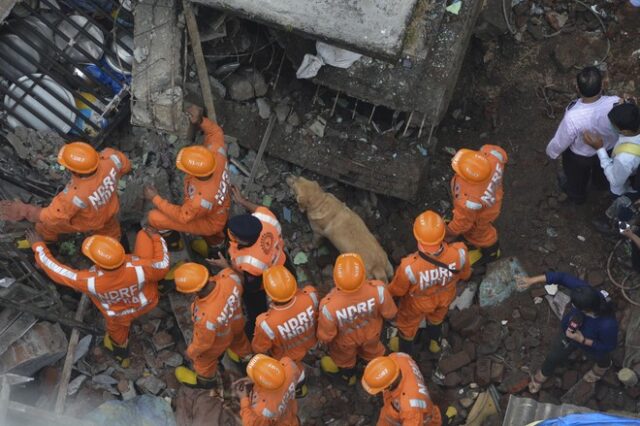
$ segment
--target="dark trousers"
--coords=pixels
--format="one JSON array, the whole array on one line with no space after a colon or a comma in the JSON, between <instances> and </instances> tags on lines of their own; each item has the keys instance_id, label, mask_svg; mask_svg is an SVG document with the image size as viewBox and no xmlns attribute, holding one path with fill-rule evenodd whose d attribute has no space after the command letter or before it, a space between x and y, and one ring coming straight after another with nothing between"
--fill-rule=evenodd
<instances>
[{"instance_id":1,"label":"dark trousers","mask_svg":"<svg viewBox=\"0 0 640 426\"><path fill-rule=\"evenodd\" d=\"M579 347L563 335L559 335L555 342L551 344L551 349L542 365L541 370L542 374L547 377L551 376L557 367L561 364L567 361L572 352L574 352ZM611 360L608 353L598 357L594 357L587 353L587 356L594 359L599 367L603 368L607 368L611 365Z\"/></svg>"},{"instance_id":2,"label":"dark trousers","mask_svg":"<svg viewBox=\"0 0 640 426\"><path fill-rule=\"evenodd\" d=\"M250 342L254 335L257 317L268 310L267 295L263 288L262 275L256 276L244 273L244 289L242 297L245 308L246 318L245 331ZM289 260L288 255L284 266L296 277L296 273L294 265Z\"/></svg>"},{"instance_id":3,"label":"dark trousers","mask_svg":"<svg viewBox=\"0 0 640 426\"><path fill-rule=\"evenodd\" d=\"M569 198L577 202L584 202L586 199L588 185L590 181L595 188L599 190L605 190L609 188L609 184L602 169L597 154L590 157L582 156L574 153L568 148L562 155L562 165L566 180L562 188Z\"/></svg>"}]
</instances>

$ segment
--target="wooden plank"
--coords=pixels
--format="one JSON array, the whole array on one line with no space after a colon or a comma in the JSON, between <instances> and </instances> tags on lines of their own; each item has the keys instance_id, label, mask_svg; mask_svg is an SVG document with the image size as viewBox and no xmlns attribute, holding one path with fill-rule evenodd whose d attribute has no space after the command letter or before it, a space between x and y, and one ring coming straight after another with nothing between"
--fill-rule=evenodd
<instances>
[{"instance_id":1,"label":"wooden plank","mask_svg":"<svg viewBox=\"0 0 640 426\"><path fill-rule=\"evenodd\" d=\"M251 188L253 184L258 168L260 164L267 145L271 137L276 119L276 115L274 112L271 116L257 152L257 154L252 166L251 172L247 184L247 188Z\"/></svg>"},{"instance_id":2,"label":"wooden plank","mask_svg":"<svg viewBox=\"0 0 640 426\"><path fill-rule=\"evenodd\" d=\"M67 353L59 384L57 397L54 412L59 415L59 414L63 414L67 395L67 391L74 361L74 355L79 339L79 332L78 328L73 328L71 334L67 351ZM81 322L85 312L89 305L90 300L86 294L83 294L77 309L74 319L79 322Z\"/></svg>"},{"instance_id":3,"label":"wooden plank","mask_svg":"<svg viewBox=\"0 0 640 426\"><path fill-rule=\"evenodd\" d=\"M194 57L201 90L208 117L215 122L217 120L213 97L210 84L209 75L204 56L201 44L200 35L193 8L189 0L182 0L184 14Z\"/></svg>"}]
</instances>

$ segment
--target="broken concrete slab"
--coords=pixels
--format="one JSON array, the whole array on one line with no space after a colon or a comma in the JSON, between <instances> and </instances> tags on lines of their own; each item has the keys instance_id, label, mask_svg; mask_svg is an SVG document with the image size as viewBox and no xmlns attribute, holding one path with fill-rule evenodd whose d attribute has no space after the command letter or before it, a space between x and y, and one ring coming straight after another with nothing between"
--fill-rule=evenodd
<instances>
[{"instance_id":1,"label":"broken concrete slab","mask_svg":"<svg viewBox=\"0 0 640 426\"><path fill-rule=\"evenodd\" d=\"M265 0L258 2L251 0L196 0L200 3L235 13L256 21L262 22L332 43L364 53L380 57L395 58L400 56L408 26L411 20L417 0L361 0L347 1L318 0L310 4L305 0Z\"/></svg>"},{"instance_id":2,"label":"broken concrete slab","mask_svg":"<svg viewBox=\"0 0 640 426\"><path fill-rule=\"evenodd\" d=\"M182 54L182 30L177 20L178 12L176 0L168 0L159 8L153 3L142 2L136 5L134 20L135 31L134 38L134 51L144 50L146 55L137 55L132 66L131 102L132 108L131 121L133 125L161 130L183 136L187 134L189 126L188 117L183 113L182 70L181 60Z\"/></svg>"},{"instance_id":3,"label":"broken concrete slab","mask_svg":"<svg viewBox=\"0 0 640 426\"><path fill-rule=\"evenodd\" d=\"M54 324L47 322L40 322L34 326L21 338L9 347L5 353L0 356L0 372L9 372L26 376L31 376L45 366L53 364L59 360L65 355L68 343L66 335L62 330L59 324Z\"/></svg>"},{"instance_id":4,"label":"broken concrete slab","mask_svg":"<svg viewBox=\"0 0 640 426\"><path fill-rule=\"evenodd\" d=\"M157 395L166 388L166 383L161 380L153 375L148 375L137 380L136 385L143 391L150 394Z\"/></svg>"},{"instance_id":5,"label":"broken concrete slab","mask_svg":"<svg viewBox=\"0 0 640 426\"><path fill-rule=\"evenodd\" d=\"M447 374L457 370L471 362L468 354L464 351L461 351L455 354L446 356L442 358L439 362L439 368L442 373L446 375Z\"/></svg>"},{"instance_id":6,"label":"broken concrete slab","mask_svg":"<svg viewBox=\"0 0 640 426\"><path fill-rule=\"evenodd\" d=\"M493 263L488 266L486 275L480 285L479 292L479 306L484 307L493 306L499 304L508 298L516 289L515 276L521 275L526 276L526 272L517 258L512 257L501 259Z\"/></svg>"}]
</instances>

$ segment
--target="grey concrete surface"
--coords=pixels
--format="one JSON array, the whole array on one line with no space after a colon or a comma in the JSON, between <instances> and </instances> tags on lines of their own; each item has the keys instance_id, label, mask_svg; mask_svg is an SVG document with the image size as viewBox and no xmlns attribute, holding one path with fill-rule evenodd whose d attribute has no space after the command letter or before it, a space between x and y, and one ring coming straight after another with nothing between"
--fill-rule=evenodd
<instances>
[{"instance_id":1,"label":"grey concrete surface","mask_svg":"<svg viewBox=\"0 0 640 426\"><path fill-rule=\"evenodd\" d=\"M225 10L259 21L297 32L366 54L376 57L394 58L400 56L408 24L412 16L417 0L245 0L195 0L200 3Z\"/></svg>"}]
</instances>

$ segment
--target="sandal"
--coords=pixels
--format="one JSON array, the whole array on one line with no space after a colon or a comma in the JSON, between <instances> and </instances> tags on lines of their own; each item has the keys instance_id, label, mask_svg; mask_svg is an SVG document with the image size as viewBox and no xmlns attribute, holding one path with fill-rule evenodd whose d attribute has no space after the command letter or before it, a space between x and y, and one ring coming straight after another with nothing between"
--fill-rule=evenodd
<instances>
[{"instance_id":1,"label":"sandal","mask_svg":"<svg viewBox=\"0 0 640 426\"><path fill-rule=\"evenodd\" d=\"M528 386L529 392L533 394L537 394L541 389L543 384L547 381L548 377L545 377L540 370L537 370L535 374L531 376L531 380Z\"/></svg>"},{"instance_id":2,"label":"sandal","mask_svg":"<svg viewBox=\"0 0 640 426\"><path fill-rule=\"evenodd\" d=\"M595 383L601 379L608 370L611 367L608 367L604 368L600 367L596 364L583 376L583 380L588 383Z\"/></svg>"}]
</instances>

